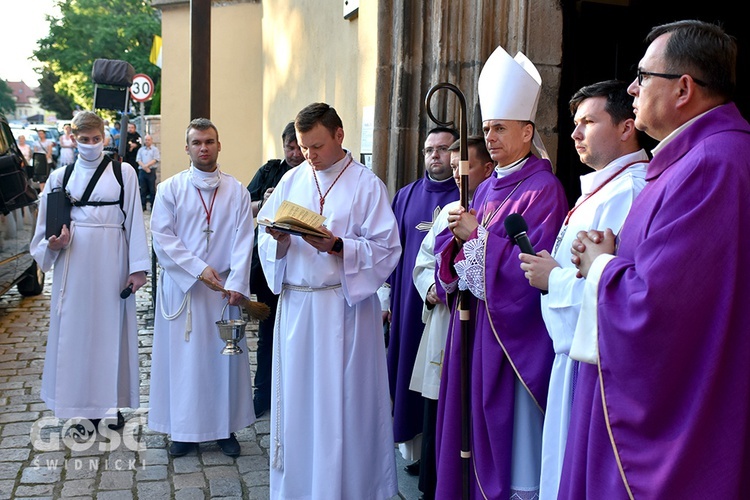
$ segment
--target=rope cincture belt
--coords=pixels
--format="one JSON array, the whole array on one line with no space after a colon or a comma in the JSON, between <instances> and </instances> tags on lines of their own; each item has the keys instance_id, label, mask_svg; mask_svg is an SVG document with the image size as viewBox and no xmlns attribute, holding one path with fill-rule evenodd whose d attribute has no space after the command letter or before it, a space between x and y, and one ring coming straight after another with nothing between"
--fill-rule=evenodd
<instances>
[{"instance_id":1,"label":"rope cincture belt","mask_svg":"<svg viewBox=\"0 0 750 500\"><path fill-rule=\"evenodd\" d=\"M283 445L280 437L281 429L281 376L280 341L273 342L274 356L273 366L276 372L275 403L276 401L275 428L276 431L272 445L271 467L279 471L283 471ZM279 298L274 330L279 331L284 293L288 291L305 292L314 292L335 290L342 287L341 283L317 288L294 285L283 283L282 290Z\"/></svg>"},{"instance_id":2,"label":"rope cincture belt","mask_svg":"<svg viewBox=\"0 0 750 500\"><path fill-rule=\"evenodd\" d=\"M336 284L322 287L315 287L317 288L310 287L287 284L283 284L282 287L283 290L287 290L304 292L308 292L325 291L337 289L342 287L341 283Z\"/></svg>"},{"instance_id":3,"label":"rope cincture belt","mask_svg":"<svg viewBox=\"0 0 750 500\"><path fill-rule=\"evenodd\" d=\"M124 229L122 224L104 223L96 223L80 222L73 220L70 224L70 237L68 245L65 249L65 254L63 264L63 271L58 299L56 311L59 317L62 311L62 304L66 289L67 279L69 269L70 251L76 232L76 227L107 228Z\"/></svg>"}]
</instances>

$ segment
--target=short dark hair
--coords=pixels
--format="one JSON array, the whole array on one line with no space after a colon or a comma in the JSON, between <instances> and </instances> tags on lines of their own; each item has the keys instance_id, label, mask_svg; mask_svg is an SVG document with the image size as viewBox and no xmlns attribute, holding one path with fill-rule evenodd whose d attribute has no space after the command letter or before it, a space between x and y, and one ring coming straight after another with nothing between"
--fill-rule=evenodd
<instances>
[{"instance_id":1,"label":"short dark hair","mask_svg":"<svg viewBox=\"0 0 750 500\"><path fill-rule=\"evenodd\" d=\"M628 92L628 84L618 80L606 80L582 87L572 97L569 102L569 109L573 117L581 103L586 99L596 97L606 97L605 110L609 115L613 124L617 125L628 119L635 119L635 115L633 109L633 97ZM636 129L635 134L638 145L642 147L647 144L649 140L645 133Z\"/></svg>"},{"instance_id":2,"label":"short dark hair","mask_svg":"<svg viewBox=\"0 0 750 500\"><path fill-rule=\"evenodd\" d=\"M487 149L485 140L483 135L472 135L467 138L467 148L474 148L476 153L480 160L484 163L493 161ZM452 152L460 150L460 139L458 139L449 146L448 150Z\"/></svg>"},{"instance_id":3,"label":"short dark hair","mask_svg":"<svg viewBox=\"0 0 750 500\"><path fill-rule=\"evenodd\" d=\"M439 126L428 130L427 137L433 134L442 133L448 133L452 135L454 140L458 140L460 136L457 130L449 127Z\"/></svg>"},{"instance_id":4,"label":"short dark hair","mask_svg":"<svg viewBox=\"0 0 750 500\"><path fill-rule=\"evenodd\" d=\"M573 95L569 102L570 113L574 116L578 108L583 101L589 98L598 97L605 97L606 101L605 110L611 117L613 124L618 124L628 119L635 119L635 115L633 109L633 96L627 93L628 84L624 82L616 80L606 80L582 87Z\"/></svg>"},{"instance_id":5,"label":"short dark hair","mask_svg":"<svg viewBox=\"0 0 750 500\"><path fill-rule=\"evenodd\" d=\"M649 43L667 33L671 34L667 42L664 53L666 67L663 71L676 74L686 74L705 83L705 88L729 101L735 92L736 78L737 45L735 39L729 35L718 25L697 20L682 20L654 27L645 39Z\"/></svg>"},{"instance_id":6,"label":"short dark hair","mask_svg":"<svg viewBox=\"0 0 750 500\"><path fill-rule=\"evenodd\" d=\"M343 128L342 121L334 108L325 103L313 103L302 109L297 115L294 124L296 130L300 132L308 132L314 128L318 123L322 124L333 136L338 128Z\"/></svg>"},{"instance_id":7,"label":"short dark hair","mask_svg":"<svg viewBox=\"0 0 750 500\"><path fill-rule=\"evenodd\" d=\"M188 126L186 130L186 144L188 141L188 136L189 132L193 129L201 131L212 129L216 132L216 140L219 141L219 135L218 131L216 127L209 119L205 118L196 118L191 121Z\"/></svg>"},{"instance_id":8,"label":"short dark hair","mask_svg":"<svg viewBox=\"0 0 750 500\"><path fill-rule=\"evenodd\" d=\"M281 136L283 145L285 145L291 140L296 141L296 134L294 121L290 121L285 127L283 131Z\"/></svg>"}]
</instances>

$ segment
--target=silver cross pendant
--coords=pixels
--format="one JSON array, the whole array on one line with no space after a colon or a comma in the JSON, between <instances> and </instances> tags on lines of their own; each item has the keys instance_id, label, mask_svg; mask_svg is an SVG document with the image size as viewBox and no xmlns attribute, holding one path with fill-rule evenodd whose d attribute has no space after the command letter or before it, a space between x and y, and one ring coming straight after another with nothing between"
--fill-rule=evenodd
<instances>
[{"instance_id":1,"label":"silver cross pendant","mask_svg":"<svg viewBox=\"0 0 750 500\"><path fill-rule=\"evenodd\" d=\"M214 231L210 229L210 226L207 226L205 230L202 231L205 233L206 233L206 252L208 252L209 246L210 236Z\"/></svg>"}]
</instances>

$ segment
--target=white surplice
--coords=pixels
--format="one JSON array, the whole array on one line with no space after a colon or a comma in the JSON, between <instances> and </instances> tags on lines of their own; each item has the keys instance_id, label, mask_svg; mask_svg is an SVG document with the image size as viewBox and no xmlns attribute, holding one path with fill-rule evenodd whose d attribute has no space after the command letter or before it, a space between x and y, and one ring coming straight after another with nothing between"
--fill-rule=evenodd
<instances>
[{"instance_id":1,"label":"white surplice","mask_svg":"<svg viewBox=\"0 0 750 500\"><path fill-rule=\"evenodd\" d=\"M616 159L604 168L581 177L581 196L575 205L580 205L570 217L568 225L561 228L552 255L560 266L552 270L549 277L549 292L541 298L542 314L555 351L543 431L542 450L542 476L539 499L556 499L562 468L574 387L574 361L569 358L570 347L579 316L585 281L576 277L577 269L572 263L570 249L578 232L591 229L604 230L610 227L617 235L635 198L644 187L648 157L644 149ZM630 166L588 199L586 198L623 167L634 162L639 162Z\"/></svg>"},{"instance_id":2,"label":"white surplice","mask_svg":"<svg viewBox=\"0 0 750 500\"><path fill-rule=\"evenodd\" d=\"M207 245L207 210L211 206L214 189L206 189L199 192L190 179L190 170L198 177L207 175L192 167L159 184L151 218L153 245L161 270L157 293L151 373L149 427L157 431L167 433L176 441L197 442L227 438L230 434L255 422L252 400L251 381L246 342L241 342L244 353L240 355L224 355L220 352L226 344L219 337L217 323L222 317L222 310L227 301L196 278L208 265L221 274L224 288L249 296L249 278L254 229L248 191L233 177L221 172L221 179L211 213L210 238ZM239 307L229 306L223 319L239 318Z\"/></svg>"},{"instance_id":3,"label":"white surplice","mask_svg":"<svg viewBox=\"0 0 750 500\"><path fill-rule=\"evenodd\" d=\"M276 242L264 231L259 232L259 255L270 289L275 293L281 293L275 326L271 416L271 464L270 486L272 498L316 499L386 499L398 494L381 311L376 292L397 265L401 252L398 231L385 186L370 170L353 161L327 195L323 211L328 229L344 240L344 257L318 252L298 236L293 236L286 256L276 260ZM272 219L282 201L287 200L319 212L319 196L310 164L306 162L284 175L257 217ZM321 191L325 193L351 158L348 153L344 159L317 174Z\"/></svg>"},{"instance_id":4,"label":"white surplice","mask_svg":"<svg viewBox=\"0 0 750 500\"><path fill-rule=\"evenodd\" d=\"M99 418L113 415L118 408L139 407L139 386L137 326L135 294L124 300L119 297L131 273L150 270L151 266L138 188L138 182L134 169L126 163L121 165L123 181L125 218L119 205L72 207L71 212L71 239L67 248L59 251L50 250L45 236L48 192L61 186L65 169L61 168L52 172L41 196L36 230L30 246L30 252L44 273L53 268L50 325L42 380L41 397L58 418L86 417ZM80 199L103 156L91 163L79 157L66 187L73 198ZM121 188L109 163L90 196L90 201L119 201Z\"/></svg>"},{"instance_id":5,"label":"white surplice","mask_svg":"<svg viewBox=\"0 0 750 500\"><path fill-rule=\"evenodd\" d=\"M410 384L410 389L421 393L423 397L438 400L443 358L451 312L446 304L439 303L430 308L423 304L422 319L425 326L420 342ZM460 201L454 201L444 207L435 219L429 232L425 235L415 262L413 273L413 282L424 302L430 287L436 282L435 274L436 258L434 252L436 236L448 227L448 216L450 211L460 206Z\"/></svg>"}]
</instances>

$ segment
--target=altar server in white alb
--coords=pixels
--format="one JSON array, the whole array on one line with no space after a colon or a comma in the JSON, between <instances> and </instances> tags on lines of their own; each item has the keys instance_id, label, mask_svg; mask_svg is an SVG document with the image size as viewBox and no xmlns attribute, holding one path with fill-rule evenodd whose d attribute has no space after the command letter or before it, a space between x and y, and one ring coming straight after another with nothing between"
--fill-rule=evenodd
<instances>
[{"instance_id":1,"label":"altar server in white alb","mask_svg":"<svg viewBox=\"0 0 750 500\"><path fill-rule=\"evenodd\" d=\"M557 499L578 366L578 362L569 358L572 339L578 323L584 290L585 280L577 277L577 270L571 261L570 248L579 231L612 229L619 232L634 200L646 184L645 177L649 157L640 144L641 132L636 130L632 96L627 93L627 83L609 80L583 87L574 94L570 101L570 109L574 116L573 140L581 161L595 171L581 177L581 195L567 216L557 238L552 254L542 249L536 256L520 253L521 267L532 286L550 292L541 297L542 314L555 351L543 431L540 499Z\"/></svg>"},{"instance_id":2,"label":"altar server in white alb","mask_svg":"<svg viewBox=\"0 0 750 500\"><path fill-rule=\"evenodd\" d=\"M271 414L271 497L275 499L389 499L397 494L392 424L380 306L376 291L394 269L402 253L395 219L384 183L342 148L344 133L341 119L333 108L324 103L314 103L301 110L295 120L297 140L307 161L286 173L257 216L272 220L281 202L286 199L324 216L326 237L293 236L270 229L259 233L259 256L270 290L280 293L274 335Z\"/></svg>"},{"instance_id":3,"label":"altar server in white alb","mask_svg":"<svg viewBox=\"0 0 750 500\"><path fill-rule=\"evenodd\" d=\"M43 273L53 269L50 323L40 397L58 418L82 417L93 420L117 417L117 422L109 424L111 428L122 427L123 420L118 408L139 407L139 380L136 306L134 293L124 300L120 297L122 289L132 285L133 292L146 283L146 272L151 266L135 171L126 164L115 164L103 154L104 128L102 119L91 111L81 111L72 120L72 135L77 143L79 154L64 188L76 204L71 208L71 227L63 226L61 234L46 239L47 197L52 190L62 188L67 168L61 168L52 172L42 193L35 233L29 250ZM90 185L90 196L84 195Z\"/></svg>"},{"instance_id":4,"label":"altar server in white alb","mask_svg":"<svg viewBox=\"0 0 750 500\"><path fill-rule=\"evenodd\" d=\"M189 124L186 134L186 151L191 160L191 167L159 184L151 218L153 245L161 271L157 292L150 390L149 428L172 435L169 454L175 457L187 454L200 442L216 440L222 452L229 456L238 456L242 451L234 433L256 421L253 406L249 363L246 355L222 355L224 341L219 337L216 321L221 320L224 307L229 302L223 319L237 319L240 315L239 302L249 296L250 251L253 244L254 228L248 191L234 177L221 171L217 162L221 146L217 129L208 119L198 117ZM229 297L208 287L204 281L219 285L229 292Z\"/></svg>"}]
</instances>

